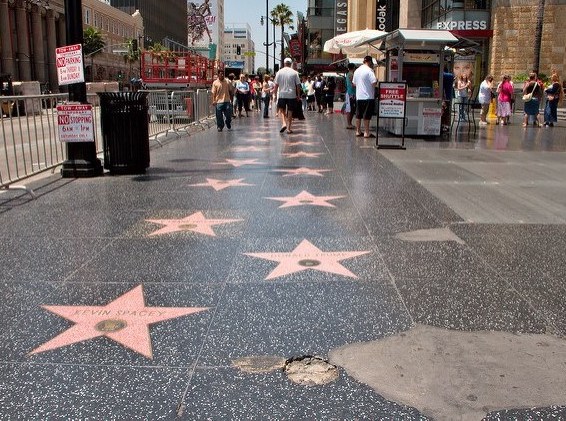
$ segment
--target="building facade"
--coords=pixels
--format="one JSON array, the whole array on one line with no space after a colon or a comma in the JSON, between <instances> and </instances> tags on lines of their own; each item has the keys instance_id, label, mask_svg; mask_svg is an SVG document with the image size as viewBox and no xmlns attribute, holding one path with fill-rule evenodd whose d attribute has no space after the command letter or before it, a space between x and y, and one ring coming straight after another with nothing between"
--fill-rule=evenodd
<instances>
[{"instance_id":1,"label":"building facade","mask_svg":"<svg viewBox=\"0 0 566 421\"><path fill-rule=\"evenodd\" d=\"M225 25L223 40L224 44L222 60L227 68L236 69L248 74L252 74L256 71L255 62L255 45L251 37L251 29L249 24L245 23L240 24L234 23Z\"/></svg>"},{"instance_id":2,"label":"building facade","mask_svg":"<svg viewBox=\"0 0 566 421\"><path fill-rule=\"evenodd\" d=\"M187 41L187 32L188 28L187 15L187 0L110 0L110 4L114 7L130 15L134 14L137 9L145 20L145 31L144 46L147 47L156 43L185 46Z\"/></svg>"},{"instance_id":3,"label":"building facade","mask_svg":"<svg viewBox=\"0 0 566 421\"><path fill-rule=\"evenodd\" d=\"M389 31L399 28L422 28L447 29L456 35L473 41L476 45L462 52L462 56L455 52L453 66L458 69L465 68L471 70L477 84L488 72L499 78L503 73L522 78L536 67L535 36L537 29L537 10L538 2L533 0L348 0L348 32L368 28ZM566 26L562 22L566 12L566 0L546 0L542 24L542 37L539 68L539 72L549 76L554 68L562 78L566 79Z\"/></svg>"},{"instance_id":4,"label":"building facade","mask_svg":"<svg viewBox=\"0 0 566 421\"><path fill-rule=\"evenodd\" d=\"M43 90L58 91L58 82L55 61L55 49L66 44L66 28L64 4L63 0L38 1L12 0L0 0L0 73L16 81L39 81ZM117 48L129 39L137 38L143 35L143 20L138 12L132 16L118 10L99 0L82 0L83 28L94 27L101 32L108 48L91 58L86 58L85 65L87 71L86 80L115 80L118 74L128 75L130 69L121 55L113 53L113 48ZM90 70L95 69L94 74Z\"/></svg>"}]
</instances>

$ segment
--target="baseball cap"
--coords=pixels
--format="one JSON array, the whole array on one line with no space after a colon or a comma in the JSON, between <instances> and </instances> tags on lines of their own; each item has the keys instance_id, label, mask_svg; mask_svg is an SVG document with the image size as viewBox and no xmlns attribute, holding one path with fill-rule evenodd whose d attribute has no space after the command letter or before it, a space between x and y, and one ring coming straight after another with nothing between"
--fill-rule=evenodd
<instances>
[{"instance_id":1,"label":"baseball cap","mask_svg":"<svg viewBox=\"0 0 566 421\"><path fill-rule=\"evenodd\" d=\"M284 59L284 63L292 63L292 59L288 57Z\"/></svg>"}]
</instances>

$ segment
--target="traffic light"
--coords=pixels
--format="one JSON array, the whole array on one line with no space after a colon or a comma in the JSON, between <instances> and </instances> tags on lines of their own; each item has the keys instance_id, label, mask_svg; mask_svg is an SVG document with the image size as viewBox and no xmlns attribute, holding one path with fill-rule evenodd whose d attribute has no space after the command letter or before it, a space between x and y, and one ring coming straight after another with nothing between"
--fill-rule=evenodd
<instances>
[{"instance_id":1,"label":"traffic light","mask_svg":"<svg viewBox=\"0 0 566 421\"><path fill-rule=\"evenodd\" d=\"M264 23L264 16L261 16L260 21L260 23L263 27Z\"/></svg>"},{"instance_id":2,"label":"traffic light","mask_svg":"<svg viewBox=\"0 0 566 421\"><path fill-rule=\"evenodd\" d=\"M132 51L134 52L138 50L138 43L137 39L132 39L131 44Z\"/></svg>"},{"instance_id":3,"label":"traffic light","mask_svg":"<svg viewBox=\"0 0 566 421\"><path fill-rule=\"evenodd\" d=\"M238 45L236 48L236 53L237 55L241 55L241 46Z\"/></svg>"}]
</instances>

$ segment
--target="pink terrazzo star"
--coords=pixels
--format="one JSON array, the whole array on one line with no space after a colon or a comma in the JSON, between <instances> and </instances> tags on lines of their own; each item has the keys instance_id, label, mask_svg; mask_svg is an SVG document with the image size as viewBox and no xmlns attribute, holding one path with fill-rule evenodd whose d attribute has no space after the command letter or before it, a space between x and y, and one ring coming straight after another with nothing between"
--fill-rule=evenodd
<instances>
[{"instance_id":1,"label":"pink terrazzo star","mask_svg":"<svg viewBox=\"0 0 566 421\"><path fill-rule=\"evenodd\" d=\"M342 251L326 252L322 251L307 240L305 238L295 249L290 252L270 253L243 253L249 256L279 262L278 266L264 279L267 280L310 269L322 272L332 273L354 278L358 277L339 263L340 261L370 253L369 251L354 251L350 252Z\"/></svg>"},{"instance_id":2,"label":"pink terrazzo star","mask_svg":"<svg viewBox=\"0 0 566 421\"><path fill-rule=\"evenodd\" d=\"M321 173L332 171L331 169L313 169L305 167L289 170L273 170L276 172L283 172L288 174L283 175L283 177L293 176L300 175L309 175L323 177L325 176Z\"/></svg>"},{"instance_id":3,"label":"pink terrazzo star","mask_svg":"<svg viewBox=\"0 0 566 421\"><path fill-rule=\"evenodd\" d=\"M158 224L166 225L160 229L149 234L149 236L159 235L181 231L191 231L211 236L216 236L215 232L212 230L212 226L222 224L242 221L242 219L206 219L201 211L200 211L181 219L147 219L146 221Z\"/></svg>"},{"instance_id":4,"label":"pink terrazzo star","mask_svg":"<svg viewBox=\"0 0 566 421\"><path fill-rule=\"evenodd\" d=\"M188 186L205 187L211 186L215 191L223 190L230 187L249 186L256 186L253 184L243 183L242 181L246 178L227 180L223 180L208 178L206 178L207 182L205 183L191 184Z\"/></svg>"},{"instance_id":5,"label":"pink terrazzo star","mask_svg":"<svg viewBox=\"0 0 566 421\"><path fill-rule=\"evenodd\" d=\"M264 151L268 148L264 147L250 146L236 146L238 147L234 147L231 149L235 152L257 152Z\"/></svg>"},{"instance_id":6,"label":"pink terrazzo star","mask_svg":"<svg viewBox=\"0 0 566 421\"><path fill-rule=\"evenodd\" d=\"M307 191L303 191L295 196L291 197L266 197L266 199L275 200L285 202L283 205L279 206L279 208L284 208L288 207L308 205L314 206L333 207L337 207L327 201L346 197L344 196L315 196Z\"/></svg>"},{"instance_id":7,"label":"pink terrazzo star","mask_svg":"<svg viewBox=\"0 0 566 421\"><path fill-rule=\"evenodd\" d=\"M227 165L225 164L231 165L235 167L239 167L247 165L262 165L266 163L262 162L258 162L258 159L246 159L248 160L240 159L226 159L225 162L219 162L214 164L217 165Z\"/></svg>"},{"instance_id":8,"label":"pink terrazzo star","mask_svg":"<svg viewBox=\"0 0 566 421\"><path fill-rule=\"evenodd\" d=\"M284 146L289 147L297 146L301 145L310 146L317 146L321 144L317 142L298 141L294 142L288 141L284 143Z\"/></svg>"},{"instance_id":9,"label":"pink terrazzo star","mask_svg":"<svg viewBox=\"0 0 566 421\"><path fill-rule=\"evenodd\" d=\"M286 158L298 158L302 157L309 158L317 158L321 155L323 155L323 153L312 153L301 151L302 152L290 153L283 153L282 155Z\"/></svg>"},{"instance_id":10,"label":"pink terrazzo star","mask_svg":"<svg viewBox=\"0 0 566 421\"><path fill-rule=\"evenodd\" d=\"M31 355L62 347L98 337L103 336L113 340L135 352L139 353L150 359L153 358L149 325L158 322L204 311L210 309L205 307L145 307L142 285L139 285L116 299L105 306L41 306L45 309L74 323L72 327L30 352Z\"/></svg>"}]
</instances>

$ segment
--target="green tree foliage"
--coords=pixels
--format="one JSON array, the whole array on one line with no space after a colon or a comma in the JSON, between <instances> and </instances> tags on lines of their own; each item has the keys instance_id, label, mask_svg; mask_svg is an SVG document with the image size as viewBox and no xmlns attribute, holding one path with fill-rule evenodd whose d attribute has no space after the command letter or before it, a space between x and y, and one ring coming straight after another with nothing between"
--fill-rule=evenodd
<instances>
[{"instance_id":1,"label":"green tree foliage","mask_svg":"<svg viewBox=\"0 0 566 421\"><path fill-rule=\"evenodd\" d=\"M83 37L84 41L83 46L83 54L86 56L99 54L103 49L107 45L102 36L102 33L93 27L87 27L83 32Z\"/></svg>"},{"instance_id":2,"label":"green tree foliage","mask_svg":"<svg viewBox=\"0 0 566 421\"><path fill-rule=\"evenodd\" d=\"M283 66L284 54L284 36L283 38L284 31L284 27L288 26L292 28L293 20L293 14L289 8L286 4L279 4L272 10L270 14L276 26L281 26L281 66Z\"/></svg>"}]
</instances>

